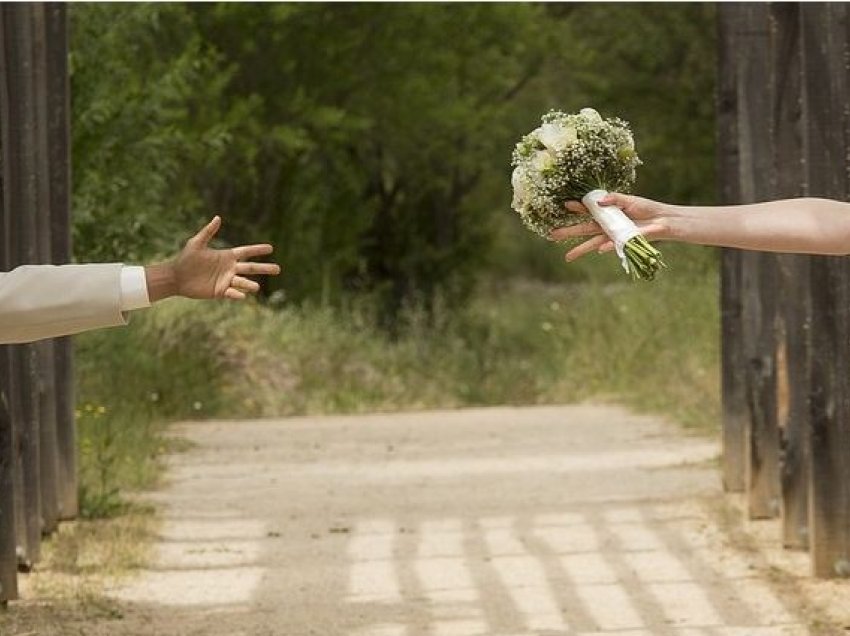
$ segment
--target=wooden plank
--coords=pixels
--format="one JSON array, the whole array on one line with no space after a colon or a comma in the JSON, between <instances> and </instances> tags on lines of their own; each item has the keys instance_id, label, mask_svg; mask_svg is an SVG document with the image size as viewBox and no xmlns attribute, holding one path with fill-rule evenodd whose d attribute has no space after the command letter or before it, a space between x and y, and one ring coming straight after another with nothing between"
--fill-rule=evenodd
<instances>
[{"instance_id":1,"label":"wooden plank","mask_svg":"<svg viewBox=\"0 0 850 636\"><path fill-rule=\"evenodd\" d=\"M777 277L775 258L765 258L760 254L744 254L742 278L742 290L744 298L744 348L746 356L747 397L750 415L747 439L748 455L746 475L749 516L754 519L776 517L780 512L779 447L779 432L777 418L777 388L776 353L778 344L777 303L776 291Z\"/></svg>"},{"instance_id":2,"label":"wooden plank","mask_svg":"<svg viewBox=\"0 0 850 636\"><path fill-rule=\"evenodd\" d=\"M810 377L811 457L809 525L813 572L818 576L850 576L850 403L850 386L846 366L850 349L850 313L848 287L850 280L846 258L821 257L812 259L810 284L812 288ZM801 10L801 30L803 57L803 143L809 195L847 199L848 194L847 159L849 121L845 109L849 97L847 84L848 20L846 4L805 4Z\"/></svg>"},{"instance_id":3,"label":"wooden plank","mask_svg":"<svg viewBox=\"0 0 850 636\"><path fill-rule=\"evenodd\" d=\"M806 548L808 544L808 506L807 491L808 379L807 360L810 304L809 293L809 256L784 254L777 256L779 281L780 353L777 358L779 424L782 435L781 475L783 542L786 547ZM796 3L770 3L771 32L771 73L775 80L772 109L775 150L773 159L776 181L773 198L791 198L805 194L805 185L802 150L802 72L800 30L800 5Z\"/></svg>"},{"instance_id":4,"label":"wooden plank","mask_svg":"<svg viewBox=\"0 0 850 636\"><path fill-rule=\"evenodd\" d=\"M70 187L70 98L68 64L68 39L67 6L63 3L47 3L46 9L48 85L47 98L51 227L51 261L56 264L68 263L72 261ZM58 457L59 515L61 519L72 519L78 515L78 487L76 457L76 428L74 414L73 340L69 337L54 339L55 363L55 398Z\"/></svg>"},{"instance_id":5,"label":"wooden plank","mask_svg":"<svg viewBox=\"0 0 850 636\"><path fill-rule=\"evenodd\" d=\"M31 6L33 38L33 80L35 108L33 115L36 193L36 246L38 263L49 264L52 260L51 237L50 180L47 98L48 85L46 47L47 29L44 3L35 3ZM52 339L36 343L37 365L36 387L39 404L39 442L42 532L47 533L53 532L58 525L58 468L55 387L55 359Z\"/></svg>"},{"instance_id":6,"label":"wooden plank","mask_svg":"<svg viewBox=\"0 0 850 636\"><path fill-rule=\"evenodd\" d=\"M9 95L16 97L7 102L9 127L8 144L9 152L14 159L8 167L9 209L13 211L11 229L14 243L13 266L37 261L35 236L36 230L37 188L36 173L35 140L32 118L35 108L32 74L33 70L31 4L4 4L7 50L7 78ZM20 436L19 445L22 465L24 541L20 555L25 568L37 561L40 555L40 540L42 528L39 441L39 404L37 393L37 352L33 345L13 346L13 375L18 383L19 410L13 409L14 416L20 424Z\"/></svg>"},{"instance_id":7,"label":"wooden plank","mask_svg":"<svg viewBox=\"0 0 850 636\"><path fill-rule=\"evenodd\" d=\"M741 257L740 250L722 249L721 254L720 287L721 325L722 447L722 478L726 491L741 492L745 489L746 448L745 441L748 418L742 350ZM737 119L737 64L733 53L736 49L735 32L740 9L736 3L718 5L717 18L718 43L717 128L717 156L718 198L720 203L731 204L740 201Z\"/></svg>"},{"instance_id":8,"label":"wooden plank","mask_svg":"<svg viewBox=\"0 0 850 636\"><path fill-rule=\"evenodd\" d=\"M18 595L17 580L16 529L14 513L14 474L15 470L12 422L8 399L8 383L3 379L0 383L0 603L16 599ZM0 373L5 379L9 376L11 360L6 346L0 352Z\"/></svg>"},{"instance_id":9,"label":"wooden plank","mask_svg":"<svg viewBox=\"0 0 850 636\"><path fill-rule=\"evenodd\" d=\"M780 511L779 449L776 395L777 305L776 256L771 254L745 252L742 256L743 348L745 358L746 395L750 412L747 442L748 447L746 477L750 518L766 518L778 515ZM739 7L736 38L739 71L737 75L739 168L741 202L752 202L770 198L774 187L772 158L774 144L772 122L769 116L774 88L770 73L770 37L768 4L742 3Z\"/></svg>"},{"instance_id":10,"label":"wooden plank","mask_svg":"<svg viewBox=\"0 0 850 636\"><path fill-rule=\"evenodd\" d=\"M786 547L807 548L809 541L808 514L808 482L810 471L809 433L810 417L808 401L810 376L808 365L811 337L810 257L802 255L784 255L779 258L780 289L785 302L781 310L784 327L782 335L785 354L784 378L787 383L787 418L784 428L784 439L781 472L783 535L783 543Z\"/></svg>"},{"instance_id":11,"label":"wooden plank","mask_svg":"<svg viewBox=\"0 0 850 636\"><path fill-rule=\"evenodd\" d=\"M18 598L17 575L15 504L15 460L14 433L10 407L11 393L13 386L11 379L11 352L8 346L0 346L0 604ZM8 269L10 261L9 210L5 202L5 186L4 168L7 162L4 153L6 120L0 107L0 270ZM4 13L0 10L0 104L5 103L8 97L5 82L5 62Z\"/></svg>"},{"instance_id":12,"label":"wooden plank","mask_svg":"<svg viewBox=\"0 0 850 636\"><path fill-rule=\"evenodd\" d=\"M7 248L3 264L6 269L11 269L14 261L13 252L14 237L11 222L11 184L14 180L13 172L18 165L12 159L10 140L10 113L8 107L10 99L8 64L9 39L6 35L10 29L7 8L0 4L0 42L2 42L2 54L0 54L0 128L2 157L0 164L2 168L3 192L3 204L7 214L2 228L5 233L4 243ZM20 402L16 376L14 372L15 354L13 347L5 346L4 350L7 358L6 372L7 402L6 406L10 415L13 455L11 459L13 472L12 478L14 499L12 508L15 525L16 555L25 551L26 535L24 521L23 470L20 452L20 443L19 418Z\"/></svg>"}]
</instances>

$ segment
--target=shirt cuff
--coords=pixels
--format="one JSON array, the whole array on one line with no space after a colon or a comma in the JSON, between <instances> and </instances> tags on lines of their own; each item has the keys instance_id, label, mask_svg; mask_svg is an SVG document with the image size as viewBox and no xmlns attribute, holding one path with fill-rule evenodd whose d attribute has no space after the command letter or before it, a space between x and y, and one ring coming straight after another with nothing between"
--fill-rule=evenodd
<instances>
[{"instance_id":1,"label":"shirt cuff","mask_svg":"<svg viewBox=\"0 0 850 636\"><path fill-rule=\"evenodd\" d=\"M151 304L149 299L145 272L145 268L141 266L124 266L121 270L121 311L124 312L149 307Z\"/></svg>"}]
</instances>

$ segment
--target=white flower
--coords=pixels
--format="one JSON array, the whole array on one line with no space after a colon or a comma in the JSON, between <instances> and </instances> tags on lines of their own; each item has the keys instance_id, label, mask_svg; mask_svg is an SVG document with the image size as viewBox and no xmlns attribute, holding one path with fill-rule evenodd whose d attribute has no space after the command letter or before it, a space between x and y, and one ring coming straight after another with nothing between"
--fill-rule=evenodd
<instances>
[{"instance_id":1,"label":"white flower","mask_svg":"<svg viewBox=\"0 0 850 636\"><path fill-rule=\"evenodd\" d=\"M595 109L591 108L584 108L580 110L580 115L589 121L596 122L601 122L602 120L601 116Z\"/></svg>"},{"instance_id":2,"label":"white flower","mask_svg":"<svg viewBox=\"0 0 850 636\"><path fill-rule=\"evenodd\" d=\"M577 131L572 127L566 127L556 123L546 123L539 128L537 136L541 143L548 149L554 151L562 151L574 143L578 140Z\"/></svg>"},{"instance_id":3,"label":"white flower","mask_svg":"<svg viewBox=\"0 0 850 636\"><path fill-rule=\"evenodd\" d=\"M528 200L530 195L524 174L520 167L516 167L513 171L511 181L513 188L513 193L512 208L516 210L520 210Z\"/></svg>"},{"instance_id":4,"label":"white flower","mask_svg":"<svg viewBox=\"0 0 850 636\"><path fill-rule=\"evenodd\" d=\"M547 149L547 150L536 151L531 161L532 166L536 172L541 173L545 170L551 168L554 164L555 158L553 152Z\"/></svg>"}]
</instances>

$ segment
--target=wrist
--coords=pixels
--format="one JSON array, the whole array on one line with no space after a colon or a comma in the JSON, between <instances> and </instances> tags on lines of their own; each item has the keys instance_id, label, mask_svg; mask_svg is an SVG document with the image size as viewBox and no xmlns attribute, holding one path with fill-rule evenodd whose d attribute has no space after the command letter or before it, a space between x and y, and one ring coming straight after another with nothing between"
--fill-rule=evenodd
<instances>
[{"instance_id":1,"label":"wrist","mask_svg":"<svg viewBox=\"0 0 850 636\"><path fill-rule=\"evenodd\" d=\"M691 242L693 213L692 209L686 206L681 206L665 204L662 215L663 222L666 227L667 238L671 240L683 242Z\"/></svg>"},{"instance_id":2,"label":"wrist","mask_svg":"<svg viewBox=\"0 0 850 636\"><path fill-rule=\"evenodd\" d=\"M151 304L178 294L177 278L174 264L169 262L145 266L145 273L148 290L148 294Z\"/></svg>"}]
</instances>

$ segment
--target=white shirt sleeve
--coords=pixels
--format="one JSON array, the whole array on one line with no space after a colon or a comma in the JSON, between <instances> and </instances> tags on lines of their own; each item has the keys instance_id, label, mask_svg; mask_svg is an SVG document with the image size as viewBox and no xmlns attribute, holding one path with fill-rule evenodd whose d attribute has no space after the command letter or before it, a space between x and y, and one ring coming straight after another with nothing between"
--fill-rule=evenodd
<instances>
[{"instance_id":1,"label":"white shirt sleeve","mask_svg":"<svg viewBox=\"0 0 850 636\"><path fill-rule=\"evenodd\" d=\"M149 298L144 266L124 266L121 270L121 311L124 312L149 307L151 304Z\"/></svg>"}]
</instances>

